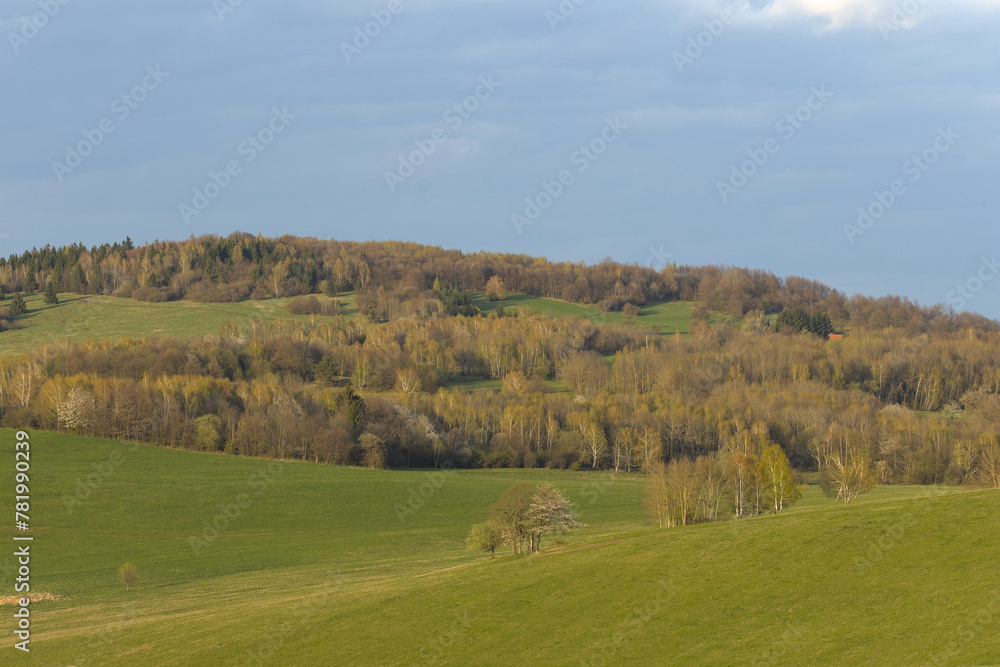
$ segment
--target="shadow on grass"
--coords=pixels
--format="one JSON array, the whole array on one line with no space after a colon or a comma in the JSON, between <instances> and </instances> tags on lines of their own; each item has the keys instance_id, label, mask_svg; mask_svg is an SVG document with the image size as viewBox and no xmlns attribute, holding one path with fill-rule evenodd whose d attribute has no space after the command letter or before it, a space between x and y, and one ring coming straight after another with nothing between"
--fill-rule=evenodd
<instances>
[{"instance_id":1,"label":"shadow on grass","mask_svg":"<svg viewBox=\"0 0 1000 667\"><path fill-rule=\"evenodd\" d=\"M61 298L56 304L46 304L39 299L28 301L29 310L25 313L11 319L14 321L30 320L38 314L45 311L56 309L73 304L79 301L83 301L89 298L87 295L74 295L73 297Z\"/></svg>"}]
</instances>

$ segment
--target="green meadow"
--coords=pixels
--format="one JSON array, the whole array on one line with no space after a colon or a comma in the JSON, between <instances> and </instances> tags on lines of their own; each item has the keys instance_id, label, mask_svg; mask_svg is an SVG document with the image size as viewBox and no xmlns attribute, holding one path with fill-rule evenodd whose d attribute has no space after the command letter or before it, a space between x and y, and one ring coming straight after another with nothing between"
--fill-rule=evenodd
<instances>
[{"instance_id":1,"label":"green meadow","mask_svg":"<svg viewBox=\"0 0 1000 667\"><path fill-rule=\"evenodd\" d=\"M639 327L659 327L661 335L671 335L678 331L683 335L689 334L695 303L686 301L667 302L643 305L639 315L630 319L621 312L606 313L593 306L581 305L555 299L531 297L520 294L508 294L502 302L490 302L484 293L474 293L474 301L484 314L492 313L501 303L505 310L509 312L524 308L549 317L558 317L571 316L585 318L599 324L619 324L630 322ZM727 318L723 315L714 312L711 316L711 322L720 322Z\"/></svg>"},{"instance_id":2,"label":"green meadow","mask_svg":"<svg viewBox=\"0 0 1000 667\"><path fill-rule=\"evenodd\" d=\"M37 431L31 434L32 592L57 594L62 599L32 604L32 665L505 665L527 663L551 665L694 664L717 665L914 664L1000 664L1000 572L994 556L1000 552L1000 492L932 487L880 487L846 508L807 486L805 497L782 515L664 530L647 526L642 506L643 476L522 470L454 471L379 471L203 454ZM468 528L509 485L519 480L554 483L577 504L586 527L543 542L543 553L518 559L471 554L463 546ZM126 560L139 567L140 583L127 592L115 575ZM14 431L0 430L9 472L2 476L12 488ZM0 561L9 582L14 560L4 555Z\"/></svg>"},{"instance_id":3,"label":"green meadow","mask_svg":"<svg viewBox=\"0 0 1000 667\"><path fill-rule=\"evenodd\" d=\"M25 296L30 312L15 319L20 328L4 332L0 354L21 353L43 344L69 340L80 342L88 340L116 340L123 337L138 338L154 335L167 335L184 337L219 333L225 323L234 322L245 329L251 320L260 319L266 321L289 319L309 322L313 318L308 315L290 315L287 310L288 298L243 301L232 303L204 303L185 301L152 303L111 297L70 294L61 294L59 304L45 305L40 294ZM621 313L604 313L596 308L552 299L510 294L502 303L509 312L524 308L550 317L575 316L589 319L596 323L624 323L627 318ZM659 327L661 335L671 335L677 331L686 336L690 331L693 302L671 302L643 306L641 315L630 320L638 327ZM339 296L343 314L349 318L357 313L353 293ZM500 302L491 302L480 292L474 299L485 315L493 312ZM713 315L713 321L721 321L722 315Z\"/></svg>"},{"instance_id":4,"label":"green meadow","mask_svg":"<svg viewBox=\"0 0 1000 667\"><path fill-rule=\"evenodd\" d=\"M154 303L103 296L83 296L69 293L59 295L59 303L52 305L44 304L41 293L25 296L29 311L15 320L21 328L3 332L1 353L24 352L42 344L70 340L80 342L88 340L116 340L123 337L138 338L154 335L167 335L184 337L219 333L226 322L236 322L244 330L252 319L271 321L279 319L310 320L310 315L290 315L287 310L288 299L247 300L233 303L202 303L190 301L178 301ZM354 314L353 295L341 295L340 300L344 314L349 317Z\"/></svg>"}]
</instances>

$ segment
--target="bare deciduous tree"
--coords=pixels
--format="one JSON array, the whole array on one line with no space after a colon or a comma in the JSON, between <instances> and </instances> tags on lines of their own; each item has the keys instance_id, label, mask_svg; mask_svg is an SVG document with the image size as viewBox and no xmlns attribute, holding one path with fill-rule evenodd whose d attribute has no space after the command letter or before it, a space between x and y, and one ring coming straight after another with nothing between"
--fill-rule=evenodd
<instances>
[{"instance_id":1,"label":"bare deciduous tree","mask_svg":"<svg viewBox=\"0 0 1000 667\"><path fill-rule=\"evenodd\" d=\"M830 456L829 462L823 472L829 487L837 491L837 499L843 499L847 505L858 496L874 488L877 484L877 478L874 470L866 456L861 454L849 453L845 455L835 453Z\"/></svg>"}]
</instances>

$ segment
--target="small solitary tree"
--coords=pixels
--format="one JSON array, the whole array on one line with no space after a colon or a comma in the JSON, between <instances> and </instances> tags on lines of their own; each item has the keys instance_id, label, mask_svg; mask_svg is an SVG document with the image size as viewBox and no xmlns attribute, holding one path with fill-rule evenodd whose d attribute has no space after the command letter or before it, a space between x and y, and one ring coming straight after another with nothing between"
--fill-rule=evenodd
<instances>
[{"instance_id":1,"label":"small solitary tree","mask_svg":"<svg viewBox=\"0 0 1000 667\"><path fill-rule=\"evenodd\" d=\"M127 592L131 586L139 582L138 568L130 563L126 563L120 567L118 574L119 579L126 587Z\"/></svg>"},{"instance_id":2,"label":"small solitary tree","mask_svg":"<svg viewBox=\"0 0 1000 667\"><path fill-rule=\"evenodd\" d=\"M473 525L467 538L466 543L470 551L478 551L490 554L491 560L495 555L495 550L503 544L504 540L503 536L498 526L492 521Z\"/></svg>"}]
</instances>

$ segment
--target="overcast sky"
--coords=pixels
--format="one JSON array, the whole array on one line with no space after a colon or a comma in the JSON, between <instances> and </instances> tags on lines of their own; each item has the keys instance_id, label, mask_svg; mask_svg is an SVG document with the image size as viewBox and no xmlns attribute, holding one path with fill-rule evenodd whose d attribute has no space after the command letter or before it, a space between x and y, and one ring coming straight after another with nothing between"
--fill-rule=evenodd
<instances>
[{"instance_id":1,"label":"overcast sky","mask_svg":"<svg viewBox=\"0 0 1000 667\"><path fill-rule=\"evenodd\" d=\"M596 262L608 255L621 262L740 265L817 278L851 293L896 294L1000 317L997 179L1000 166L1000 0L754 0L738 3L649 0L384 0L336 3L245 0L177 0L129 4L96 0L4 0L0 6L0 255L50 243L169 239L236 230L345 239L401 239L471 250L521 252L561 260Z\"/></svg>"}]
</instances>

